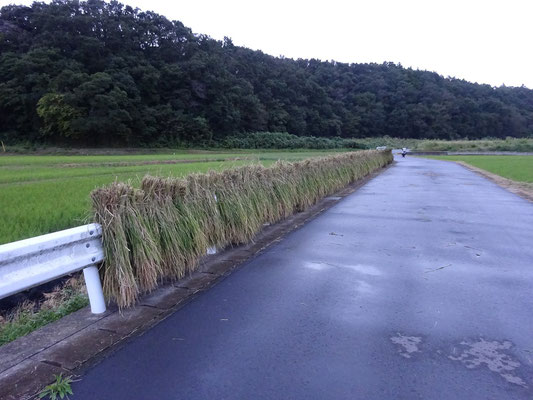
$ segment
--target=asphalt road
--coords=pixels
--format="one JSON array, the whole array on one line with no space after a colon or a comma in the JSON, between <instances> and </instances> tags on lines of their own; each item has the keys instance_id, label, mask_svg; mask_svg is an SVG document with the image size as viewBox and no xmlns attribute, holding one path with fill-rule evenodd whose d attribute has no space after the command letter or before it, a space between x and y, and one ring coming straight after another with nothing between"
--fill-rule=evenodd
<instances>
[{"instance_id":1,"label":"asphalt road","mask_svg":"<svg viewBox=\"0 0 533 400\"><path fill-rule=\"evenodd\" d=\"M533 205L456 164L407 157L348 197L246 265L89 371L73 386L75 399L306 399L533 399Z\"/></svg>"}]
</instances>

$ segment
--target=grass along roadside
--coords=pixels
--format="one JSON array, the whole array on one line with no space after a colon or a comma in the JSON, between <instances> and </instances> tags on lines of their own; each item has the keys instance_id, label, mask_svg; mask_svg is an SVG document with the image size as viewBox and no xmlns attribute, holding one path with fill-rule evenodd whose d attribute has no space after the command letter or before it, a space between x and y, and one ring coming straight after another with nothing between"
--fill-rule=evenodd
<instances>
[{"instance_id":1,"label":"grass along roadside","mask_svg":"<svg viewBox=\"0 0 533 400\"><path fill-rule=\"evenodd\" d=\"M533 156L442 156L440 157L426 157L428 158L455 162L485 177L504 188L528 200L533 201Z\"/></svg>"},{"instance_id":2,"label":"grass along roadside","mask_svg":"<svg viewBox=\"0 0 533 400\"><path fill-rule=\"evenodd\" d=\"M456 161L456 162L473 171L487 178L502 187L520 196L533 202L533 183L519 182L505 178L499 175L494 174L485 170L475 167L462 161Z\"/></svg>"},{"instance_id":3,"label":"grass along roadside","mask_svg":"<svg viewBox=\"0 0 533 400\"><path fill-rule=\"evenodd\" d=\"M27 301L21 304L13 310L10 310L0 315L0 346L10 342L54 321L63 317L88 305L89 303L83 278L79 273L61 285L59 285L51 291L43 294L43 300L39 301Z\"/></svg>"},{"instance_id":4,"label":"grass along roadside","mask_svg":"<svg viewBox=\"0 0 533 400\"><path fill-rule=\"evenodd\" d=\"M442 156L426 157L428 158L452 161L459 161L487 171L505 178L519 182L533 183L533 156L503 156L491 155L489 156L476 155L472 156Z\"/></svg>"}]
</instances>

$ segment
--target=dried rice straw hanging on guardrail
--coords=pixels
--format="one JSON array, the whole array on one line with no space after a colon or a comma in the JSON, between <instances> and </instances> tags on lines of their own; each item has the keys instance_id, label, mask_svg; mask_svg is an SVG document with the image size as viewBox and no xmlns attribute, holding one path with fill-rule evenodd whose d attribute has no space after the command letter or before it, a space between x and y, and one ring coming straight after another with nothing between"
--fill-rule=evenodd
<instances>
[{"instance_id":1,"label":"dried rice straw hanging on guardrail","mask_svg":"<svg viewBox=\"0 0 533 400\"><path fill-rule=\"evenodd\" d=\"M392 162L391 151L375 151L369 150L313 158L294 163L279 161L268 168L258 165L251 165L205 174L192 174L184 179L144 176L139 190L125 183L116 183L94 190L91 194L96 222L102 224L105 262L100 270L103 280L104 292L108 298L116 300L120 307L132 306L140 294L154 289L160 281L167 279L176 280L193 271L209 246L224 247L228 245L250 242L265 223L273 223L309 207L325 196L341 189L347 185Z\"/></svg>"}]
</instances>

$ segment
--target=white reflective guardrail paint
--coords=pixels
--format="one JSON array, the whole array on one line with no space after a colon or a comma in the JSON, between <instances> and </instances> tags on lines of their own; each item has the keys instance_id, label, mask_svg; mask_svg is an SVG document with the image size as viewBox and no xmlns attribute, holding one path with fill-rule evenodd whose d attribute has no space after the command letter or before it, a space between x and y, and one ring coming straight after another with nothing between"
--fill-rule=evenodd
<instances>
[{"instance_id":1,"label":"white reflective guardrail paint","mask_svg":"<svg viewBox=\"0 0 533 400\"><path fill-rule=\"evenodd\" d=\"M96 314L105 312L106 308L97 266L104 258L101 228L97 223L82 226L7 244L0 245L0 299L83 269L92 313Z\"/></svg>"}]
</instances>

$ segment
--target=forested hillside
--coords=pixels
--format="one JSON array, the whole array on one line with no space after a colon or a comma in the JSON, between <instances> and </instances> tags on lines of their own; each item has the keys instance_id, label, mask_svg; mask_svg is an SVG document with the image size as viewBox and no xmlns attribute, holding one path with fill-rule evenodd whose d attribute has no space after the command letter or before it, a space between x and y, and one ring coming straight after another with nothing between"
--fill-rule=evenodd
<instances>
[{"instance_id":1,"label":"forested hillside","mask_svg":"<svg viewBox=\"0 0 533 400\"><path fill-rule=\"evenodd\" d=\"M409 69L393 64L350 64L278 58L233 45L230 39L216 41L204 35L196 35L181 23L151 12L144 12L116 2L55 0L52 4L34 3L33 7L7 6L0 9L0 138L5 142L34 141L75 145L153 145L200 144L241 132L267 131L287 132L301 136L367 137L388 135L394 137L450 139L517 136L533 136L533 91L526 88L491 87L443 77L435 73Z\"/></svg>"}]
</instances>

